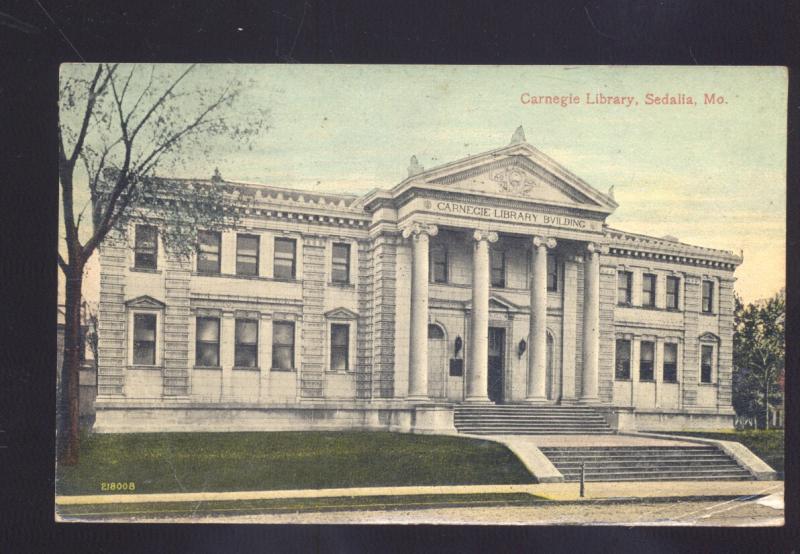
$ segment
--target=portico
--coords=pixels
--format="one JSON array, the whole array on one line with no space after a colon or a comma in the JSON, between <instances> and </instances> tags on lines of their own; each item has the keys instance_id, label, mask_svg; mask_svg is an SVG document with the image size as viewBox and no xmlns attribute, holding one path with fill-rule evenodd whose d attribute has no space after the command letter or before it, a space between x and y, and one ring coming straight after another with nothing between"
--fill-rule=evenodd
<instances>
[{"instance_id":1,"label":"portico","mask_svg":"<svg viewBox=\"0 0 800 554\"><path fill-rule=\"evenodd\" d=\"M563 239L561 252L556 249L560 239L550 236L500 233L491 229L445 226L416 222L404 228L401 234L411 246L411 260L408 400L422 402L436 401L438 397L427 394L429 375L443 368L428 367L428 336L430 323L435 319L430 311L432 278L431 259L431 245L442 229L442 241L447 244L448 236L459 235L464 243L471 246L468 269L469 294L462 310L466 337L462 401L469 403L489 403L489 360L490 326L490 299L493 293L527 297L517 317L527 321L527 332L520 338L509 332L505 340L512 341L503 368L506 372L524 370L524 396L508 393L503 402L548 403L569 399L589 404L597 402L599 335L599 253L604 247L594 242L578 242L573 239ZM526 275L522 287L509 288L492 286L490 253L502 239L527 246ZM552 344L548 346L548 309L551 319L560 318L563 326L571 327L570 336L575 336L578 325L582 327L582 363L555 364L547 357L554 356ZM564 318L563 299L577 296L578 283L566 280L554 292L562 301L548 307L548 298L555 294L548 291L548 256L557 257L557 273L566 273L566 266L581 264L584 278L581 314L569 314ZM554 378L563 390L556 392L551 389ZM582 383L579 392L573 388L576 382ZM441 283L434 288L447 289L447 285ZM577 378L574 372L577 368L582 372ZM463 284L458 292L464 297Z\"/></svg>"}]
</instances>

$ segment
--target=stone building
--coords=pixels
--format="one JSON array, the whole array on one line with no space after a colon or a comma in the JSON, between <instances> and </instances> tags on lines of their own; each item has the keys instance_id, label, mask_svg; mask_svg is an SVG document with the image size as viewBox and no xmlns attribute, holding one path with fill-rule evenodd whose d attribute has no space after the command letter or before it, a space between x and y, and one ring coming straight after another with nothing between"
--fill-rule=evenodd
<instances>
[{"instance_id":1,"label":"stone building","mask_svg":"<svg viewBox=\"0 0 800 554\"><path fill-rule=\"evenodd\" d=\"M159 235L160 220L132 227L125 238L112 235L101 248L100 341L96 427L97 431L367 428L427 432L454 431L454 413L460 405L552 405L597 410L613 428L642 430L732 426L731 392L734 270L743 260L729 252L616 230L605 223L618 204L527 143L520 127L508 146L425 170L412 158L407 178L389 190L375 190L361 197L229 182L223 184L251 202L242 208L240 229L222 232L200 231L194 257L185 261L166 252Z\"/></svg>"}]
</instances>

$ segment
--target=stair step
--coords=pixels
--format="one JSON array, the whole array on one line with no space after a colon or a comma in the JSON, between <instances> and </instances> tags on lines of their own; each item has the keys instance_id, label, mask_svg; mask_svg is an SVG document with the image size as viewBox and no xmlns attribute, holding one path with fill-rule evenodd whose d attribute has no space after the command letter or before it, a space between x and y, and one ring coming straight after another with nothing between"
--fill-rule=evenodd
<instances>
[{"instance_id":1,"label":"stair step","mask_svg":"<svg viewBox=\"0 0 800 554\"><path fill-rule=\"evenodd\" d=\"M657 474L649 473L624 473L620 474L611 474L589 475L585 476L584 481L593 481L597 482L608 481L661 481L684 480L750 480L751 476L742 474L705 474L701 475L687 474L669 474L661 473ZM569 482L581 481L579 476L573 476L569 477L565 476L564 481Z\"/></svg>"},{"instance_id":2,"label":"stair step","mask_svg":"<svg viewBox=\"0 0 800 554\"><path fill-rule=\"evenodd\" d=\"M636 467L669 466L684 467L688 465L693 466L706 466L729 465L734 467L738 467L735 463L728 458L722 457L715 459L695 459L689 457L678 459L643 459L631 460L609 459L595 460L591 461L575 460L563 461L550 459L551 462L558 467L571 468L569 467L580 468L581 464L585 463L587 468L606 467Z\"/></svg>"}]
</instances>

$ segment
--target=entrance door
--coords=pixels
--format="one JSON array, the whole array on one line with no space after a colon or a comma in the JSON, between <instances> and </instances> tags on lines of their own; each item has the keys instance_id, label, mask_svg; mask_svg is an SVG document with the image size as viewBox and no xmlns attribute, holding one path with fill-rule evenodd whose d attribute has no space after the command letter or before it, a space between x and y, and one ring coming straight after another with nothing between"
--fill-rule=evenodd
<instances>
[{"instance_id":1,"label":"entrance door","mask_svg":"<svg viewBox=\"0 0 800 554\"><path fill-rule=\"evenodd\" d=\"M490 400L495 403L503 403L504 379L505 328L489 327L488 346L488 395Z\"/></svg>"}]
</instances>

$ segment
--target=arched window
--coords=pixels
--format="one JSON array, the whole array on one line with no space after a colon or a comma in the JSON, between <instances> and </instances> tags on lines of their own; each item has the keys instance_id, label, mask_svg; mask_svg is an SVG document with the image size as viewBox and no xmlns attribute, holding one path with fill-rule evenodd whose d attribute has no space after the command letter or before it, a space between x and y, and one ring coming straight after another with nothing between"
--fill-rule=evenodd
<instances>
[{"instance_id":1,"label":"arched window","mask_svg":"<svg viewBox=\"0 0 800 554\"><path fill-rule=\"evenodd\" d=\"M439 325L435 324L428 324L428 339L438 339L440 340L445 338L443 329Z\"/></svg>"}]
</instances>

